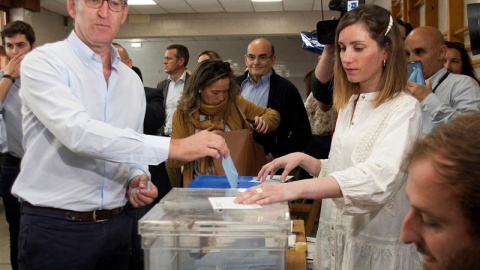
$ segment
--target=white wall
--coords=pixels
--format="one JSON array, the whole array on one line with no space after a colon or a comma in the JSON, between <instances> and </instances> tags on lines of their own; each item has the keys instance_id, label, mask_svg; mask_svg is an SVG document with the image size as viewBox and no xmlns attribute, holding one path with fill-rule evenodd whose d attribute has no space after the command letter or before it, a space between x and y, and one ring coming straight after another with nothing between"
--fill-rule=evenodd
<instances>
[{"instance_id":1,"label":"white wall","mask_svg":"<svg viewBox=\"0 0 480 270\"><path fill-rule=\"evenodd\" d=\"M209 49L214 50L219 53L223 60L230 62L232 67L237 75L242 74L245 69L244 56L247 47L252 39L246 39L224 40L208 40L200 41L190 40L182 41L144 42L142 49L131 48L130 43L123 40L115 40L126 48L134 65L141 69L144 80L144 84L151 87L156 86L159 81L163 80L168 77L164 72L163 59L166 47L171 44L176 43L184 45L189 49L190 59L188 66L190 70L194 69L197 63L198 55L201 51ZM287 78L295 84L303 96L305 96L304 92L303 79L304 75L315 67L318 55L301 49L301 42L300 38L272 38L268 40L274 43L277 59L275 69L278 74Z\"/></svg>"}]
</instances>

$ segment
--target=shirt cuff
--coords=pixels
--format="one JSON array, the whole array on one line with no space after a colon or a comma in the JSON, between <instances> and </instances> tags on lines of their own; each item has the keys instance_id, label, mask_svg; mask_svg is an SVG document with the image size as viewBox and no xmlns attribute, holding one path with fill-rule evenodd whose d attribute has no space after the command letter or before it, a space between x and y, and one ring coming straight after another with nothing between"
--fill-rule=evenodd
<instances>
[{"instance_id":1,"label":"shirt cuff","mask_svg":"<svg viewBox=\"0 0 480 270\"><path fill-rule=\"evenodd\" d=\"M157 136L149 135L145 135L144 146L144 152L147 158L150 162L147 164L153 165L157 165L167 160L169 151L170 143L170 137Z\"/></svg>"}]
</instances>

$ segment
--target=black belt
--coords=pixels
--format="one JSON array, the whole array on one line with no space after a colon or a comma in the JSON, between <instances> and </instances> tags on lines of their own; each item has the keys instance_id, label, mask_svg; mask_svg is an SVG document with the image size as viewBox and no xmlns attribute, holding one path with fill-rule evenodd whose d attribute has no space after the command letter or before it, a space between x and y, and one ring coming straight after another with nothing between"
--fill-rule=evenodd
<instances>
[{"instance_id":1,"label":"black belt","mask_svg":"<svg viewBox=\"0 0 480 270\"><path fill-rule=\"evenodd\" d=\"M76 221L80 222L89 221L102 222L108 220L112 218L118 214L123 211L124 207L121 207L109 210L96 210L84 212L80 212L61 209L56 208L44 207L35 206L27 202L22 202L22 213L31 215L42 216L72 221Z\"/></svg>"}]
</instances>

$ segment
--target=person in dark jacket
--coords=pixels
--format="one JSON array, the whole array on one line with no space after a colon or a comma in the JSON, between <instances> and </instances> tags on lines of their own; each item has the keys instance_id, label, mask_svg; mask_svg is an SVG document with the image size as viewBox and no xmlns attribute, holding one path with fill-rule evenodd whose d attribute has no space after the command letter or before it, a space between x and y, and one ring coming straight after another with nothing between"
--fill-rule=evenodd
<instances>
[{"instance_id":1,"label":"person in dark jacket","mask_svg":"<svg viewBox=\"0 0 480 270\"><path fill-rule=\"evenodd\" d=\"M242 96L255 104L273 109L279 112L281 116L281 121L279 126L276 131L266 134L255 134L254 139L264 146L268 161L290 153L304 150L311 137L311 130L304 104L300 94L296 87L288 80L276 74L273 68L276 58L274 47L268 40L261 38L253 40L249 45L245 57L245 62L248 70L242 75L235 79L240 86Z\"/></svg>"}]
</instances>

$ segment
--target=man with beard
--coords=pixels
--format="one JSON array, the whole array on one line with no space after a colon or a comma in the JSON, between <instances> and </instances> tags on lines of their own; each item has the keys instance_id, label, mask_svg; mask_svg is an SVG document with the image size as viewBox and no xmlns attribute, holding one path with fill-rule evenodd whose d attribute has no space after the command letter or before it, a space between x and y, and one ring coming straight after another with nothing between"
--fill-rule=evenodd
<instances>
[{"instance_id":1,"label":"man with beard","mask_svg":"<svg viewBox=\"0 0 480 270\"><path fill-rule=\"evenodd\" d=\"M401 239L406 243L415 243L424 260L424 269L477 269L480 263L480 138L477 133L480 128L480 113L476 112L457 116L449 123L435 129L425 137L416 142L406 160L406 166L408 166L409 176L406 192L412 208L403 222Z\"/></svg>"}]
</instances>

